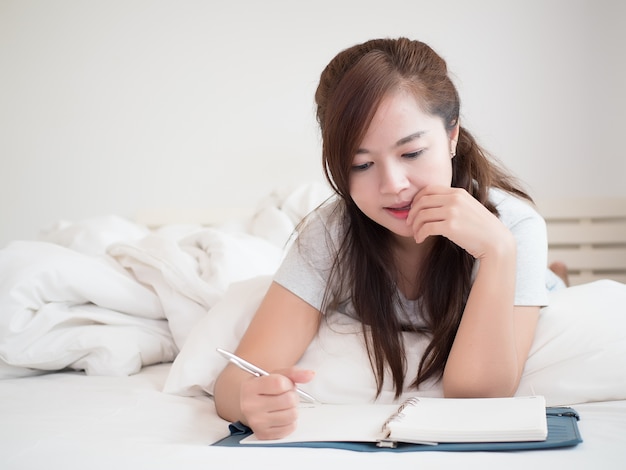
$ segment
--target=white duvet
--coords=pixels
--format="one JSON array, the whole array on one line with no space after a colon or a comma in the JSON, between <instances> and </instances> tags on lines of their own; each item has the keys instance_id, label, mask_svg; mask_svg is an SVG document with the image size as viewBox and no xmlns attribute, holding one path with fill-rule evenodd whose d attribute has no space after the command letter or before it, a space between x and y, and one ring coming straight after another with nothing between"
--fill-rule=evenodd
<instances>
[{"instance_id":1,"label":"white duvet","mask_svg":"<svg viewBox=\"0 0 626 470\"><path fill-rule=\"evenodd\" d=\"M94 375L126 375L136 373L145 365L174 360L193 327L222 296L232 282L274 272L282 257L284 246L298 220L326 197L327 192L318 185L306 185L284 193L276 192L267 197L249 219L236 224L212 227L188 226L170 226L154 231L115 216L91 218L75 223L61 222L34 241L16 241L0 250L0 377L22 376L67 368L82 370Z\"/></svg>"},{"instance_id":2,"label":"white duvet","mask_svg":"<svg viewBox=\"0 0 626 470\"><path fill-rule=\"evenodd\" d=\"M211 395L213 383L225 361L215 353L216 346L233 350L282 258L285 246L297 222L328 195L323 188L313 185L268 197L253 216L237 225L210 227L168 226L155 231L113 216L55 226L38 241L17 241L0 250L0 377L16 377L69 368L95 375L130 375L147 365L174 361L164 390L183 395ZM544 395L549 405L626 399L626 285L610 281L601 281L551 293L550 306L542 310L536 335L518 393ZM300 364L318 371L306 390L326 401L369 401L374 395L375 386L356 323L337 316L338 323L325 324ZM406 335L411 369L424 346L423 339ZM441 393L435 382L421 392L432 395ZM392 401L392 390L385 390L379 400Z\"/></svg>"}]
</instances>

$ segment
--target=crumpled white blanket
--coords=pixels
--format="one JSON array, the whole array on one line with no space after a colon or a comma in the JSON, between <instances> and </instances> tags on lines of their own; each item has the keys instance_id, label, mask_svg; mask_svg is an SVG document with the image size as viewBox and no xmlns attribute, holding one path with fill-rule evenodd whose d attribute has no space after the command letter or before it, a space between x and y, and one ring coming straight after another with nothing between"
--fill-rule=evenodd
<instances>
[{"instance_id":1,"label":"crumpled white blanket","mask_svg":"<svg viewBox=\"0 0 626 470\"><path fill-rule=\"evenodd\" d=\"M96 217L74 223L60 222L35 241L14 241L0 251L0 378L30 375L68 368L82 370L91 375L128 375L138 372L143 366L174 360L194 326L223 295L231 283L261 275L272 274L279 265L291 233L301 218L329 195L328 191L319 184L307 184L290 191L276 191L263 200L251 218L236 226L195 227L170 226L154 231L116 216Z\"/></svg>"}]
</instances>

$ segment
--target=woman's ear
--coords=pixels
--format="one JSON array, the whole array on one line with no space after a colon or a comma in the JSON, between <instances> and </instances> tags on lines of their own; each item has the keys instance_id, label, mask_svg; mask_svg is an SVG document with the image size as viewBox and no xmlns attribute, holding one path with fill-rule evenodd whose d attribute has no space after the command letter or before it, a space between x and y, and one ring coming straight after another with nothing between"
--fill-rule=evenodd
<instances>
[{"instance_id":1,"label":"woman's ear","mask_svg":"<svg viewBox=\"0 0 626 470\"><path fill-rule=\"evenodd\" d=\"M460 129L460 125L457 120L456 125L451 129L449 133L450 143L450 153L452 159L456 154L456 148L457 146Z\"/></svg>"}]
</instances>

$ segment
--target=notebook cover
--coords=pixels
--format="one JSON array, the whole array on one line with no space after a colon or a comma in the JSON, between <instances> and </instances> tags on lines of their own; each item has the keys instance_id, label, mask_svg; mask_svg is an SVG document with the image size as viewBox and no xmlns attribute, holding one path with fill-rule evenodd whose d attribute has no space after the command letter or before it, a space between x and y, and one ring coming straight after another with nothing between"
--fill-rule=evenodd
<instances>
[{"instance_id":1,"label":"notebook cover","mask_svg":"<svg viewBox=\"0 0 626 470\"><path fill-rule=\"evenodd\" d=\"M250 429L240 423L234 423L229 426L231 434L211 445L219 446L260 447L296 447L319 448L332 448L363 452L376 452L380 451L403 452L428 451L504 451L548 449L575 446L582 442L577 423L579 416L574 409L567 407L548 407L546 411L548 434L547 439L543 441L523 442L499 442L491 443L487 442L473 443L441 443L435 446L403 443L398 443L395 448L379 447L374 443L352 442L308 442L268 444L240 444L240 441L252 433Z\"/></svg>"}]
</instances>

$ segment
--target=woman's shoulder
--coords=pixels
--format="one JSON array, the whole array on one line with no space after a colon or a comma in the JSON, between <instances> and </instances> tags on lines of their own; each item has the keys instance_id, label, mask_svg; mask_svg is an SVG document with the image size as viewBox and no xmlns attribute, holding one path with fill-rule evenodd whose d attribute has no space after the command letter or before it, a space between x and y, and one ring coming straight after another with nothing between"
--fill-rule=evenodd
<instances>
[{"instance_id":1,"label":"woman's shoulder","mask_svg":"<svg viewBox=\"0 0 626 470\"><path fill-rule=\"evenodd\" d=\"M534 223L545 225L545 221L531 202L518 196L498 188L490 188L489 193L489 201L494 204L498 211L500 220L509 227L516 225L523 222Z\"/></svg>"},{"instance_id":2,"label":"woman's shoulder","mask_svg":"<svg viewBox=\"0 0 626 470\"><path fill-rule=\"evenodd\" d=\"M528 200L499 188L489 188L489 201L497 208L501 218L504 215L517 218L542 218L532 202Z\"/></svg>"},{"instance_id":3,"label":"woman's shoulder","mask_svg":"<svg viewBox=\"0 0 626 470\"><path fill-rule=\"evenodd\" d=\"M316 237L323 233L337 235L343 226L344 216L344 205L342 201L336 197L332 197L325 201L321 204L304 218L297 231L299 237L306 236L311 236Z\"/></svg>"}]
</instances>

